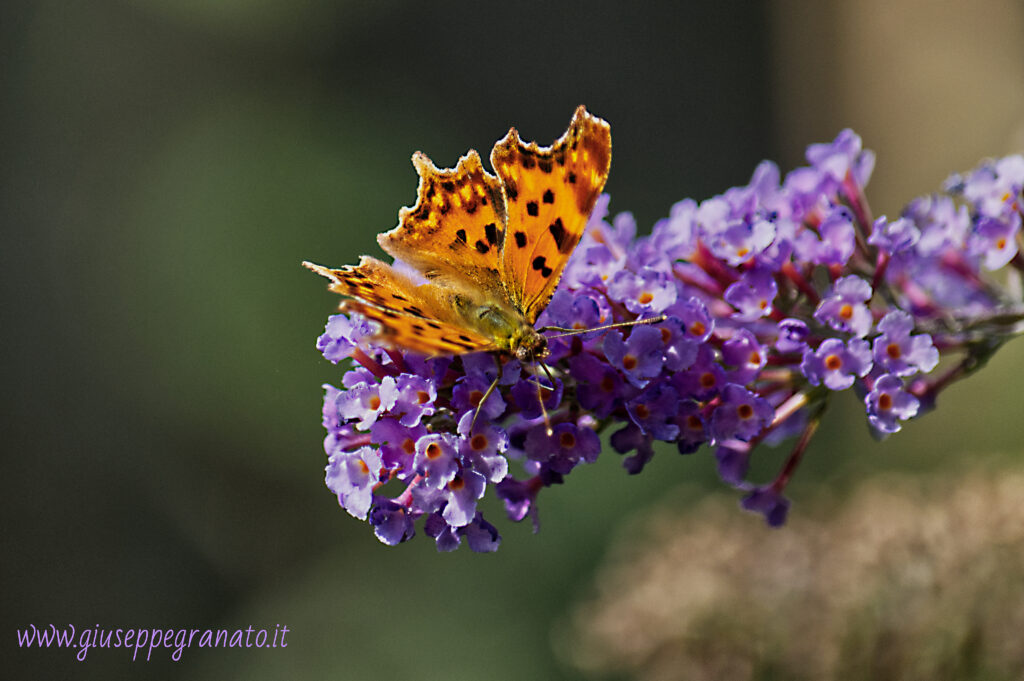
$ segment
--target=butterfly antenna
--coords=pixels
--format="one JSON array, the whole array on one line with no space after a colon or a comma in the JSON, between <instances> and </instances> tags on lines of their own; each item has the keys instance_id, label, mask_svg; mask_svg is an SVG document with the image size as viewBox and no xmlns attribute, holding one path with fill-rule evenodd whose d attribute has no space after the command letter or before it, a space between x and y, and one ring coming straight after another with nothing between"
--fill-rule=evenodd
<instances>
[{"instance_id":1,"label":"butterfly antenna","mask_svg":"<svg viewBox=\"0 0 1024 681\"><path fill-rule=\"evenodd\" d=\"M618 328L625 327L660 323L668 319L664 314L659 316L638 320L614 323L586 329L571 329L562 327L548 326L542 327L538 332L553 331L558 331L563 332L546 338L552 339Z\"/></svg>"},{"instance_id":2,"label":"butterfly antenna","mask_svg":"<svg viewBox=\"0 0 1024 681\"><path fill-rule=\"evenodd\" d=\"M497 359L498 371L496 376L481 398L476 407L470 426L469 432L471 436L474 431L476 421L486 401L496 388L503 374L503 365L500 359Z\"/></svg>"}]
</instances>

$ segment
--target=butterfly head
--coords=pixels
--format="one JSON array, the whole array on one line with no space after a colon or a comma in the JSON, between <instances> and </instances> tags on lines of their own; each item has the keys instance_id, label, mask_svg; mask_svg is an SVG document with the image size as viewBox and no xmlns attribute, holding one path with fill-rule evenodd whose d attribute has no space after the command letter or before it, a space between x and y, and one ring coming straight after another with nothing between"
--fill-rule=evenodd
<instances>
[{"instance_id":1,"label":"butterfly head","mask_svg":"<svg viewBox=\"0 0 1024 681\"><path fill-rule=\"evenodd\" d=\"M546 337L529 325L522 325L510 339L510 348L514 356L521 362L542 359L548 355L549 351Z\"/></svg>"}]
</instances>

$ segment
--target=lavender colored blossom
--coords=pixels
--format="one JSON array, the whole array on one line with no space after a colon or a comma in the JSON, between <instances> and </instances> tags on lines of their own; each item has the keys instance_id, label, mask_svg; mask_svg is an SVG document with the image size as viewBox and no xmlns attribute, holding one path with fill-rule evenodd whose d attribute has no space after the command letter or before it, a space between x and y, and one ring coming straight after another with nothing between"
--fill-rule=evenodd
<instances>
[{"instance_id":1,"label":"lavender colored blossom","mask_svg":"<svg viewBox=\"0 0 1024 681\"><path fill-rule=\"evenodd\" d=\"M495 351L433 358L377 345L377 324L340 314L330 316L316 348L344 371L335 386L325 384L322 414L327 486L350 515L366 520L379 540L390 547L412 539L419 528L443 552L466 545L477 553L497 550L502 536L484 516L486 494L498 496L510 521L527 520L538 530L544 489L567 481L575 470L599 459L603 432L630 474L640 474L659 452L714 452L720 478L743 494L741 505L775 527L785 522L791 503L784 493L834 392L854 388L863 398L868 428L880 436L899 431L903 423L936 406L938 392L981 367L1006 340L1024 331L1024 311L1012 286L1024 266L1019 254L1024 182L1024 156L1000 158L948 179L944 192L911 200L897 219L872 218L865 191L875 160L854 132L845 129L834 141L807 148L808 165L783 174L771 161L758 165L748 183L702 201L679 200L645 237L628 212L610 217L608 196L600 197L556 291L535 325L549 336L547 357L523 363ZM789 439L795 444L773 480L752 482L760 444L780 444ZM953 366L941 376L931 375L947 353Z\"/></svg>"},{"instance_id":2,"label":"lavender colored blossom","mask_svg":"<svg viewBox=\"0 0 1024 681\"><path fill-rule=\"evenodd\" d=\"M417 472L423 476L423 486L435 489L442 488L454 479L460 470L459 441L454 435L447 433L433 433L417 439L414 466Z\"/></svg>"},{"instance_id":3,"label":"lavender colored blossom","mask_svg":"<svg viewBox=\"0 0 1024 681\"><path fill-rule=\"evenodd\" d=\"M723 260L729 265L735 267L764 251L774 240L776 231L773 223L764 219L754 219L753 221L739 220L732 221L719 230L709 235L708 246L712 253Z\"/></svg>"},{"instance_id":4,"label":"lavender colored blossom","mask_svg":"<svg viewBox=\"0 0 1024 681\"><path fill-rule=\"evenodd\" d=\"M873 388L865 398L869 422L873 428L885 434L897 432L901 429L900 421L905 421L917 415L920 405L919 400L904 389L903 381L897 376L888 374L882 376L875 381Z\"/></svg>"},{"instance_id":5,"label":"lavender colored blossom","mask_svg":"<svg viewBox=\"0 0 1024 681\"><path fill-rule=\"evenodd\" d=\"M727 379L732 383L745 385L754 380L765 366L767 359L766 349L761 346L756 337L749 329L740 329L736 334L723 343L721 354L723 363L731 368L727 371Z\"/></svg>"},{"instance_id":6,"label":"lavender colored blossom","mask_svg":"<svg viewBox=\"0 0 1024 681\"><path fill-rule=\"evenodd\" d=\"M717 464L719 477L728 484L738 487L743 485L749 466L750 450L741 442L723 444L715 448L714 453Z\"/></svg>"},{"instance_id":7,"label":"lavender colored blossom","mask_svg":"<svg viewBox=\"0 0 1024 681\"><path fill-rule=\"evenodd\" d=\"M406 508L388 498L379 502L371 508L367 519L379 540L386 545L394 546L410 539L415 535L415 527L412 519Z\"/></svg>"},{"instance_id":8,"label":"lavender colored blossom","mask_svg":"<svg viewBox=\"0 0 1024 681\"><path fill-rule=\"evenodd\" d=\"M380 390L381 405L393 413L401 415L399 421L403 426L410 427L418 425L423 417L433 414L435 408L436 390L434 383L420 376L404 374L393 381L383 381Z\"/></svg>"},{"instance_id":9,"label":"lavender colored blossom","mask_svg":"<svg viewBox=\"0 0 1024 681\"><path fill-rule=\"evenodd\" d=\"M770 526L779 527L784 524L791 504L790 500L783 496L772 486L755 488L742 499L741 504L744 509L762 514Z\"/></svg>"},{"instance_id":10,"label":"lavender colored blossom","mask_svg":"<svg viewBox=\"0 0 1024 681\"><path fill-rule=\"evenodd\" d=\"M631 474L639 474L654 455L653 440L651 434L645 434L643 430L635 424L631 424L611 435L610 442L613 448L621 454L635 453L623 461L623 467Z\"/></svg>"},{"instance_id":11,"label":"lavender colored blossom","mask_svg":"<svg viewBox=\"0 0 1024 681\"><path fill-rule=\"evenodd\" d=\"M820 224L818 228L820 239L814 258L815 262L826 265L845 265L855 251L855 231L853 217L847 208L840 206L832 208Z\"/></svg>"},{"instance_id":12,"label":"lavender colored blossom","mask_svg":"<svg viewBox=\"0 0 1024 681\"><path fill-rule=\"evenodd\" d=\"M984 268L990 271L1000 269L1011 261L1018 253L1017 237L1021 229L1021 217L1019 213L1014 213L1007 219L999 219L984 217L977 221L972 232L967 241L967 249L968 253L981 256Z\"/></svg>"},{"instance_id":13,"label":"lavender colored blossom","mask_svg":"<svg viewBox=\"0 0 1024 681\"><path fill-rule=\"evenodd\" d=\"M645 267L636 274L626 270L619 271L608 284L608 294L611 299L623 303L630 312L644 316L656 316L675 302L677 295L676 285L664 272Z\"/></svg>"},{"instance_id":14,"label":"lavender colored blossom","mask_svg":"<svg viewBox=\"0 0 1024 681\"><path fill-rule=\"evenodd\" d=\"M724 295L725 301L737 309L734 317L743 321L753 321L772 312L772 303L777 295L778 289L771 271L766 268L757 268L745 272L738 281L730 285L726 290Z\"/></svg>"},{"instance_id":15,"label":"lavender colored blossom","mask_svg":"<svg viewBox=\"0 0 1024 681\"><path fill-rule=\"evenodd\" d=\"M715 409L712 416L710 429L714 440L719 442L733 439L748 441L763 431L774 415L774 410L765 399L736 384L728 384L723 388L721 396L722 401Z\"/></svg>"},{"instance_id":16,"label":"lavender colored blossom","mask_svg":"<svg viewBox=\"0 0 1024 681\"><path fill-rule=\"evenodd\" d=\"M778 336L775 343L776 350L781 353L802 353L807 347L806 341L809 334L809 328L806 322L802 320L793 318L788 318L781 320L778 324Z\"/></svg>"},{"instance_id":17,"label":"lavender colored blossom","mask_svg":"<svg viewBox=\"0 0 1024 681\"><path fill-rule=\"evenodd\" d=\"M874 222L868 240L869 244L877 247L884 252L890 255L905 251L914 246L920 238L921 233L913 221L907 218L899 218L891 222L883 215Z\"/></svg>"},{"instance_id":18,"label":"lavender colored blossom","mask_svg":"<svg viewBox=\"0 0 1024 681\"><path fill-rule=\"evenodd\" d=\"M600 439L592 429L567 422L556 425L549 436L543 428L533 429L527 434L526 445L527 455L532 459L544 461L552 471L563 475L568 473L580 463L591 463L596 460L600 452Z\"/></svg>"},{"instance_id":19,"label":"lavender colored blossom","mask_svg":"<svg viewBox=\"0 0 1024 681\"><path fill-rule=\"evenodd\" d=\"M326 486L336 494L340 505L356 518L365 519L372 503L372 492L374 485L380 481L381 461L379 454L373 448L364 446L353 452L336 452L330 457L326 471Z\"/></svg>"},{"instance_id":20,"label":"lavender colored blossom","mask_svg":"<svg viewBox=\"0 0 1024 681\"><path fill-rule=\"evenodd\" d=\"M873 319L866 303L872 296L871 285L858 276L850 275L837 280L830 293L820 304L814 314L816 320L830 326L835 330L850 333L857 337L864 337L870 330Z\"/></svg>"},{"instance_id":21,"label":"lavender colored blossom","mask_svg":"<svg viewBox=\"0 0 1024 681\"><path fill-rule=\"evenodd\" d=\"M806 350L800 368L812 385L823 384L832 390L844 390L852 386L856 378L866 376L872 366L872 357L870 348L867 342L857 337L846 342L833 337L822 342L816 350Z\"/></svg>"},{"instance_id":22,"label":"lavender colored blossom","mask_svg":"<svg viewBox=\"0 0 1024 681\"><path fill-rule=\"evenodd\" d=\"M324 333L317 340L316 347L329 361L336 363L347 358L362 340L370 336L373 331L372 324L361 317L350 318L341 314L329 316Z\"/></svg>"},{"instance_id":23,"label":"lavender colored blossom","mask_svg":"<svg viewBox=\"0 0 1024 681\"><path fill-rule=\"evenodd\" d=\"M939 363L939 353L928 334L911 335L914 322L911 315L901 310L892 310L878 323L878 329L881 333L873 342L873 352L875 365L889 373L899 376L907 376L919 372L928 373Z\"/></svg>"},{"instance_id":24,"label":"lavender colored blossom","mask_svg":"<svg viewBox=\"0 0 1024 681\"><path fill-rule=\"evenodd\" d=\"M638 326L631 331L624 341L621 332L614 330L610 331L604 341L603 350L611 365L620 370L628 381L637 387L643 388L650 380L661 372L664 362L664 344L660 330L647 326Z\"/></svg>"},{"instance_id":25,"label":"lavender colored blossom","mask_svg":"<svg viewBox=\"0 0 1024 681\"><path fill-rule=\"evenodd\" d=\"M646 389L627 403L626 407L630 417L643 433L648 434L654 439L668 441L676 441L680 428L673 422L679 398L677 391L666 383L656 383Z\"/></svg>"},{"instance_id":26,"label":"lavender colored blossom","mask_svg":"<svg viewBox=\"0 0 1024 681\"><path fill-rule=\"evenodd\" d=\"M620 372L591 353L584 353L573 357L569 361L570 376L587 389L579 390L577 397L582 407L600 418L607 417L621 402L626 392L624 388L625 383Z\"/></svg>"}]
</instances>

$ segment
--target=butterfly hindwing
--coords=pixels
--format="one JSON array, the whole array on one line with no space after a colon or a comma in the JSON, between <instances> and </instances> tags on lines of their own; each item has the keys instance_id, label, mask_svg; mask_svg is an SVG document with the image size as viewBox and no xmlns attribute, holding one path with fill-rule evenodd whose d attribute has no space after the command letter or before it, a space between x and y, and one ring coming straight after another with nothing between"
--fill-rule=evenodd
<instances>
[{"instance_id":1,"label":"butterfly hindwing","mask_svg":"<svg viewBox=\"0 0 1024 681\"><path fill-rule=\"evenodd\" d=\"M434 319L416 316L379 307L357 300L343 301L340 308L345 313L356 313L379 324L380 329L374 340L380 344L430 356L444 356L493 349L493 345L486 339L464 328Z\"/></svg>"},{"instance_id":2,"label":"butterfly hindwing","mask_svg":"<svg viewBox=\"0 0 1024 681\"><path fill-rule=\"evenodd\" d=\"M332 281L328 289L345 297L339 308L346 313L356 313L378 323L379 331L370 339L384 345L429 355L447 355L492 349L493 342L464 325L456 311L453 299L461 293L431 285L419 285L390 266L372 257L362 256L359 265L332 269L306 262L305 266Z\"/></svg>"},{"instance_id":3,"label":"butterfly hindwing","mask_svg":"<svg viewBox=\"0 0 1024 681\"><path fill-rule=\"evenodd\" d=\"M546 306L554 292L568 259L581 237L588 218L607 178L611 156L610 128L605 121L590 114L580 105L568 129L551 147L544 148L522 142L514 127L493 149L490 160L504 188L507 217L507 227L501 255L501 273L511 302L531 325Z\"/></svg>"},{"instance_id":4,"label":"butterfly hindwing","mask_svg":"<svg viewBox=\"0 0 1024 681\"><path fill-rule=\"evenodd\" d=\"M498 180L484 170L478 153L472 150L462 157L454 169L438 169L424 154L417 152L413 157L413 163L420 177L416 203L413 207L400 209L398 227L379 236L378 241L385 251L419 271L429 280L442 284L470 285L492 294L504 294L499 271L499 255L505 227L505 211L504 200Z\"/></svg>"}]
</instances>

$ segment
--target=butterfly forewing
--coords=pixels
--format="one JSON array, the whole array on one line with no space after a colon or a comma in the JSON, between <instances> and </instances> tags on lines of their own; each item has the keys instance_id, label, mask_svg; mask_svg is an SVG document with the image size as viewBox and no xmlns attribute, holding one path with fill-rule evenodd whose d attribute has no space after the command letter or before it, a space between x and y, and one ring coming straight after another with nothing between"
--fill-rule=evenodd
<instances>
[{"instance_id":1,"label":"butterfly forewing","mask_svg":"<svg viewBox=\"0 0 1024 681\"><path fill-rule=\"evenodd\" d=\"M570 255L582 236L587 220L607 179L611 156L610 128L606 122L589 114L582 105L577 110L568 131L549 148L522 143L515 129L495 145L490 160L503 186L506 200L507 222L501 257L501 273L511 304L520 311L528 323L533 324L552 296Z\"/></svg>"},{"instance_id":2,"label":"butterfly forewing","mask_svg":"<svg viewBox=\"0 0 1024 681\"><path fill-rule=\"evenodd\" d=\"M484 171L478 153L472 150L461 158L455 169L438 169L424 154L417 152L412 159L420 178L417 201L413 207L400 209L398 227L379 236L378 241L385 251L419 271L429 280L443 284L448 282L476 287L490 293L499 293L503 290L499 270L499 253L505 225L504 199L497 178Z\"/></svg>"}]
</instances>

